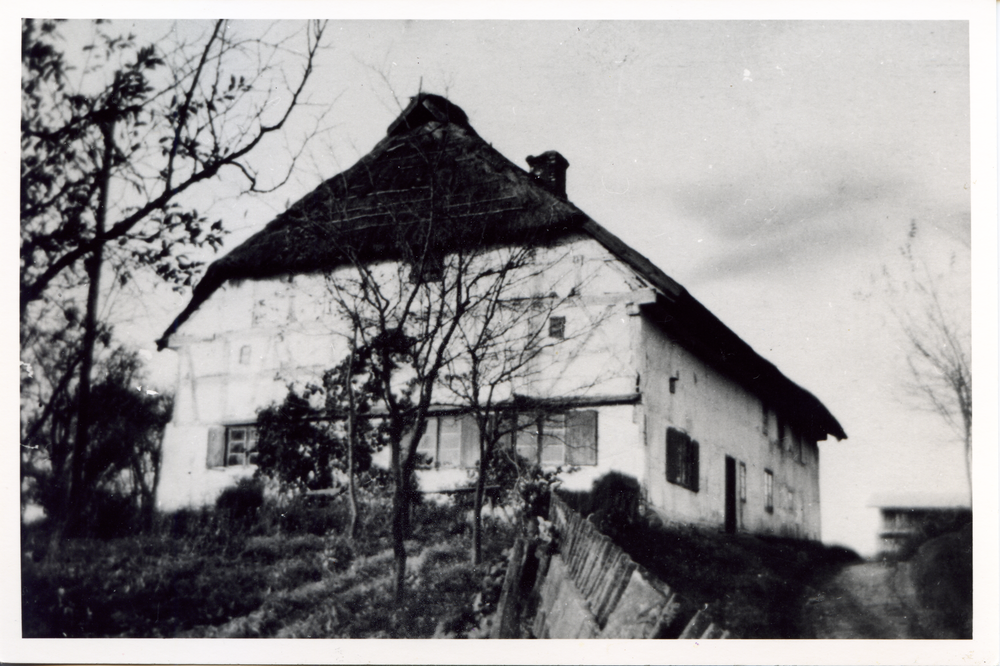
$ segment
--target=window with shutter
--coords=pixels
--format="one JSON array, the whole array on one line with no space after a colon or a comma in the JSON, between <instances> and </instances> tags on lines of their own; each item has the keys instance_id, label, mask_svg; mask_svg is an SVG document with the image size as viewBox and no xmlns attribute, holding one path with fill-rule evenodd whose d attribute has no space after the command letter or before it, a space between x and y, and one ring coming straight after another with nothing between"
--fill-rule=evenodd
<instances>
[{"instance_id":1,"label":"window with shutter","mask_svg":"<svg viewBox=\"0 0 1000 666\"><path fill-rule=\"evenodd\" d=\"M688 472L685 485L694 492L699 492L700 468L700 461L699 446L698 441L690 440L687 453L687 460Z\"/></svg>"},{"instance_id":2,"label":"window with shutter","mask_svg":"<svg viewBox=\"0 0 1000 666\"><path fill-rule=\"evenodd\" d=\"M440 467L455 467L460 464L461 448L461 429L462 423L460 417L450 416L445 416L439 418L439 436L437 462Z\"/></svg>"},{"instance_id":3,"label":"window with shutter","mask_svg":"<svg viewBox=\"0 0 1000 666\"><path fill-rule=\"evenodd\" d=\"M436 462L437 456L438 426L438 420L435 416L426 419L425 431L417 447L417 452L424 455L429 461Z\"/></svg>"},{"instance_id":4,"label":"window with shutter","mask_svg":"<svg viewBox=\"0 0 1000 666\"><path fill-rule=\"evenodd\" d=\"M564 414L551 414L542 418L541 449L541 464L546 465L560 465L565 462L566 418Z\"/></svg>"},{"instance_id":5,"label":"window with shutter","mask_svg":"<svg viewBox=\"0 0 1000 666\"><path fill-rule=\"evenodd\" d=\"M478 425L474 416L470 415L464 415L461 420L461 466L468 469L476 466L479 461L479 451L480 434Z\"/></svg>"},{"instance_id":6,"label":"window with shutter","mask_svg":"<svg viewBox=\"0 0 1000 666\"><path fill-rule=\"evenodd\" d=\"M699 462L700 455L698 442L691 440L687 434L673 428L668 428L667 432L666 471L666 477L669 482L685 487L695 492L699 490L700 467Z\"/></svg>"},{"instance_id":7,"label":"window with shutter","mask_svg":"<svg viewBox=\"0 0 1000 666\"><path fill-rule=\"evenodd\" d=\"M538 463L538 445L539 441L538 420L535 415L527 414L518 414L517 419L517 428L515 433L515 443L517 454L522 457L532 462Z\"/></svg>"},{"instance_id":8,"label":"window with shutter","mask_svg":"<svg viewBox=\"0 0 1000 666\"><path fill-rule=\"evenodd\" d=\"M573 465L597 465L597 411L591 410L570 411L566 417L567 445L566 463Z\"/></svg>"},{"instance_id":9,"label":"window with shutter","mask_svg":"<svg viewBox=\"0 0 1000 666\"><path fill-rule=\"evenodd\" d=\"M225 427L214 426L209 428L208 437L206 463L206 468L216 468L225 466Z\"/></svg>"}]
</instances>

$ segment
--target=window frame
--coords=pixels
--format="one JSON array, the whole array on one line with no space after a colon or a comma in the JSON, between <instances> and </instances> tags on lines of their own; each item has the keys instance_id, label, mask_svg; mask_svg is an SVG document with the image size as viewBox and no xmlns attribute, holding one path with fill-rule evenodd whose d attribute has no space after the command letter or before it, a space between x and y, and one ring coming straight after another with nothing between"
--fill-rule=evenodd
<instances>
[{"instance_id":1,"label":"window frame","mask_svg":"<svg viewBox=\"0 0 1000 666\"><path fill-rule=\"evenodd\" d=\"M700 491L700 447L697 441L693 439L685 432L673 427L668 427L666 435L666 456L665 475L668 482L682 487L696 493Z\"/></svg>"},{"instance_id":2,"label":"window frame","mask_svg":"<svg viewBox=\"0 0 1000 666\"><path fill-rule=\"evenodd\" d=\"M550 316L548 319L548 337L561 340L566 340L566 316Z\"/></svg>"},{"instance_id":3,"label":"window frame","mask_svg":"<svg viewBox=\"0 0 1000 666\"><path fill-rule=\"evenodd\" d=\"M256 466L256 456L258 451L259 431L256 424L225 425L223 467L232 468ZM233 452L234 436L238 432L244 435L241 441L244 446L241 452ZM242 456L242 462L230 462L232 456Z\"/></svg>"},{"instance_id":4,"label":"window frame","mask_svg":"<svg viewBox=\"0 0 1000 666\"><path fill-rule=\"evenodd\" d=\"M769 469L764 469L764 489L765 511L769 513L774 513L774 477L773 472Z\"/></svg>"},{"instance_id":5,"label":"window frame","mask_svg":"<svg viewBox=\"0 0 1000 666\"><path fill-rule=\"evenodd\" d=\"M588 467L597 465L599 444L598 439L599 411L587 409L574 409L557 412L521 412L516 415L516 425L511 433L513 450L521 457L543 467L551 468L564 466ZM557 449L560 454L557 461L550 453Z\"/></svg>"},{"instance_id":6,"label":"window frame","mask_svg":"<svg viewBox=\"0 0 1000 666\"><path fill-rule=\"evenodd\" d=\"M416 450L430 458L429 469L473 469L478 465L479 449L479 432L474 418L468 414L436 414L427 416L425 430ZM449 446L442 448L442 436L448 437ZM433 441L427 444L427 438ZM445 450L448 455L442 455Z\"/></svg>"}]
</instances>

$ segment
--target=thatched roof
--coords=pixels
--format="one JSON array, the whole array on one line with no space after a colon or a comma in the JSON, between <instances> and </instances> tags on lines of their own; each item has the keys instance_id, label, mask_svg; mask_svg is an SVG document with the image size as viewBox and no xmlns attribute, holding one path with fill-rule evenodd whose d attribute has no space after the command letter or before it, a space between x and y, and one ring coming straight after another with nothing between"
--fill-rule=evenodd
<instances>
[{"instance_id":1,"label":"thatched roof","mask_svg":"<svg viewBox=\"0 0 1000 666\"><path fill-rule=\"evenodd\" d=\"M667 331L706 361L776 406L789 405L819 440L828 433L842 439L846 436L837 421L815 397L789 380L756 353L665 273L566 200L558 187L533 176L501 155L477 134L460 108L441 96L420 93L388 128L387 136L354 166L323 183L230 253L211 264L193 292L192 299L158 341L160 349L197 308L227 281L324 272L353 261L403 257L411 247L427 244L438 252L503 243L544 243L578 232L590 235L654 286L660 295L653 317L670 323Z\"/></svg>"}]
</instances>

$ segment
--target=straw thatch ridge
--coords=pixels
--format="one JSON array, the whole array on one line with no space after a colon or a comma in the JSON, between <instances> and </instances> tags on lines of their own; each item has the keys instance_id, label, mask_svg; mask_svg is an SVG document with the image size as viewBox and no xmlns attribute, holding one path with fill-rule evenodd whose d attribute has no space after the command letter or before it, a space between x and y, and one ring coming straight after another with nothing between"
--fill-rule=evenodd
<instances>
[{"instance_id":1,"label":"straw thatch ridge","mask_svg":"<svg viewBox=\"0 0 1000 666\"><path fill-rule=\"evenodd\" d=\"M354 166L320 185L230 253L211 264L193 291L192 299L157 342L160 350L168 345L170 336L225 282L324 272L354 262L401 260L417 263L461 249L467 250L505 244L548 244L580 233L592 237L657 290L656 304L644 307L651 319L696 355L774 405L786 405L817 440L829 433L840 439L847 437L840 425L818 399L794 383L754 351L668 275L561 196L493 149L469 124L465 112L442 96L420 93L388 128L387 136Z\"/></svg>"}]
</instances>

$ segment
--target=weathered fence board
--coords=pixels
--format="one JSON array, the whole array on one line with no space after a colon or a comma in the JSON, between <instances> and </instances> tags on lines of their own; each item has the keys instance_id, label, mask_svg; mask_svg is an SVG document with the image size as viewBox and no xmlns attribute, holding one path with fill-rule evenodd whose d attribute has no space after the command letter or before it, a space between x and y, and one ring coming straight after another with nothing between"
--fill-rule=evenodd
<instances>
[{"instance_id":1,"label":"weathered fence board","mask_svg":"<svg viewBox=\"0 0 1000 666\"><path fill-rule=\"evenodd\" d=\"M671 637L692 638L728 638L730 633L714 622L707 607L697 611L693 605L636 564L621 548L557 498L553 496L549 515L558 538L559 553L552 556L544 580L538 586L540 597L533 625L534 635L540 638L650 638Z\"/></svg>"}]
</instances>

